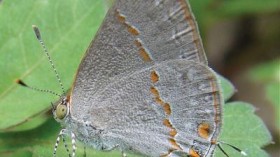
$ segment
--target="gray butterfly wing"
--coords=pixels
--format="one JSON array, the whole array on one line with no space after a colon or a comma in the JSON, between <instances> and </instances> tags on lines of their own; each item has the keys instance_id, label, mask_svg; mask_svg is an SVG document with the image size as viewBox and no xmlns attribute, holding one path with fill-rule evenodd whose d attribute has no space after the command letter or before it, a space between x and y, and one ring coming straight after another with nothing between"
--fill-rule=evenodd
<instances>
[{"instance_id":1,"label":"gray butterfly wing","mask_svg":"<svg viewBox=\"0 0 280 157\"><path fill-rule=\"evenodd\" d=\"M72 99L74 110L79 110L82 105L75 105L80 103L81 98L88 100L96 93L110 82L123 76L140 69L150 66L156 62L181 58L207 64L205 56L199 36L196 24L185 1L183 0L150 0L146 1L140 0L118 0L115 4L109 11L95 39L91 44L80 65L72 93ZM78 95L83 92L83 96ZM76 95L80 96L77 100Z\"/></svg>"},{"instance_id":2,"label":"gray butterfly wing","mask_svg":"<svg viewBox=\"0 0 280 157\"><path fill-rule=\"evenodd\" d=\"M183 99L175 103L179 106L171 104L171 100L167 99L163 101L172 105L169 106L177 113L166 117L164 107L155 104L150 91L151 84L150 68L164 67L159 75L166 75L171 76L172 68L168 71L164 72L169 66L163 66L164 62L172 61L171 67L176 66L177 59L183 59L185 66L196 65L207 72L204 74L214 75L206 66L207 63L200 39L196 24L185 1L183 0L155 0L151 1L133 0L119 0L115 4L109 11L95 39L91 44L87 52L80 65L71 95L71 115L74 119L79 120L89 119L96 126L102 128L112 127L116 125L120 126L119 130L111 130L110 134L114 134L115 139L122 139L124 143L130 146L134 146L135 142L143 141L133 149L148 153L155 148L159 148L155 153L166 153L166 150L177 148L174 140L182 144L182 150L186 151L191 145L196 150L202 150L196 148L201 141L205 146L210 153L212 149L208 139L207 140L197 136L192 137L193 134L188 132L182 125L193 125L193 129L197 128L194 123L195 118L187 124L180 121L188 119L180 117L184 114L176 111L180 109L187 109L188 105L199 101L200 96L196 96L193 92L193 99L188 99L180 92L191 92L192 89L182 89L175 85L177 80L166 80L171 84L164 84L158 88L167 87L160 92L168 92L167 86L177 88L178 92L170 91L169 92L174 94L174 101L180 98ZM220 97L215 95L207 87L209 96L204 96L212 102L205 105L209 111L208 117L213 116L220 117ZM207 124L204 125L196 124L202 128L211 128L213 132L209 133L209 139L215 139L220 130L214 130L219 128L219 120L216 124L206 119ZM164 125L162 120L168 118L178 123L174 125L181 133L170 140L170 128ZM190 109L195 116L203 115L202 110L203 104L199 104L200 109L198 114L194 109ZM211 81L205 80L206 84L213 83L213 87L217 87L214 76ZM104 142L107 138L109 143L115 143L111 136L103 137ZM141 123L138 125L131 125L132 130L123 129L131 123ZM113 117L119 117L125 121L119 120L115 122ZM213 104L217 105L217 111L213 111ZM142 140L150 140L149 144ZM132 112L123 112L124 109ZM193 84L189 83L183 87ZM158 78L153 75L153 79ZM191 139L196 139L192 141L187 141ZM175 150L171 154L176 154ZM159 149L160 144L163 148ZM146 130L150 128L155 130ZM143 134L147 131L150 133ZM178 153L182 153L179 149ZM126 132L120 133L125 130Z\"/></svg>"},{"instance_id":3,"label":"gray butterfly wing","mask_svg":"<svg viewBox=\"0 0 280 157\"><path fill-rule=\"evenodd\" d=\"M96 127L105 131L100 137L105 145L111 146L118 145L122 150L130 149L152 156L157 156L170 154L176 156L176 153L187 154L196 152L203 156L210 156L215 146L210 143L216 140L220 131L221 101L220 91L215 74L207 67L199 63L178 59L154 65L148 68L137 71L123 78L109 84L94 98L94 103L85 113L85 119L89 120Z\"/></svg>"}]
</instances>

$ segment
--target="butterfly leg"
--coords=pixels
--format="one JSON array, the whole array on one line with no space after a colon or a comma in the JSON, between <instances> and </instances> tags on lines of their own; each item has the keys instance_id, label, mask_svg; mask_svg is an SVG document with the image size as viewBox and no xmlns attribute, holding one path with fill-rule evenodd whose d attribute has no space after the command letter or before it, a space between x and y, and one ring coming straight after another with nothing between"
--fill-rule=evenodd
<instances>
[{"instance_id":1,"label":"butterfly leg","mask_svg":"<svg viewBox=\"0 0 280 157\"><path fill-rule=\"evenodd\" d=\"M62 135L61 134L62 140L64 144L64 146L67 152L69 157L71 157L70 150L69 152L68 146L65 139L65 135L63 134Z\"/></svg>"},{"instance_id":2,"label":"butterfly leg","mask_svg":"<svg viewBox=\"0 0 280 157\"><path fill-rule=\"evenodd\" d=\"M64 143L64 147L65 146L67 153L68 151L69 157L71 157L71 153L70 155L69 150L65 141L64 135L66 130L67 129L62 129L59 134L56 141L54 148L53 155L53 157L56 157L56 154L57 150L60 140L61 137Z\"/></svg>"},{"instance_id":3,"label":"butterfly leg","mask_svg":"<svg viewBox=\"0 0 280 157\"><path fill-rule=\"evenodd\" d=\"M76 144L76 137L74 133L72 132L71 131L71 136L72 150L72 157L75 157L76 149L77 149Z\"/></svg>"}]
</instances>

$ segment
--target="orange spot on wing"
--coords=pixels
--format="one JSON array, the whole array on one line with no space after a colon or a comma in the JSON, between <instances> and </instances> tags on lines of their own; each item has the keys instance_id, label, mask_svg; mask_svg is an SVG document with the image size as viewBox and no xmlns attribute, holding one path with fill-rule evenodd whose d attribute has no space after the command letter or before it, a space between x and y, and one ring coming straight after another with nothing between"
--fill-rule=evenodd
<instances>
[{"instance_id":1,"label":"orange spot on wing","mask_svg":"<svg viewBox=\"0 0 280 157\"><path fill-rule=\"evenodd\" d=\"M194 149L190 149L189 153L190 157L200 157L200 156Z\"/></svg>"},{"instance_id":2,"label":"orange spot on wing","mask_svg":"<svg viewBox=\"0 0 280 157\"><path fill-rule=\"evenodd\" d=\"M171 129L171 131L169 133L171 137L175 137L175 136L177 133L176 129L174 128L168 119L164 119L163 122L164 125Z\"/></svg>"},{"instance_id":3,"label":"orange spot on wing","mask_svg":"<svg viewBox=\"0 0 280 157\"><path fill-rule=\"evenodd\" d=\"M158 73L157 75L156 71L153 70L151 73L151 79L152 83L154 83L158 82L159 78Z\"/></svg>"},{"instance_id":4,"label":"orange spot on wing","mask_svg":"<svg viewBox=\"0 0 280 157\"><path fill-rule=\"evenodd\" d=\"M173 149L178 150L182 150L182 149L177 143L175 139L171 138L169 138L169 141L173 147Z\"/></svg>"},{"instance_id":5,"label":"orange spot on wing","mask_svg":"<svg viewBox=\"0 0 280 157\"><path fill-rule=\"evenodd\" d=\"M169 115L171 114L171 109L169 104L167 103L165 103L163 107L166 114Z\"/></svg>"},{"instance_id":6,"label":"orange spot on wing","mask_svg":"<svg viewBox=\"0 0 280 157\"><path fill-rule=\"evenodd\" d=\"M116 13L117 19L118 19L120 23L122 23L127 27L128 31L129 32L133 35L139 35L139 31L128 23L127 24L126 19L124 15L120 15L122 14L117 10L116 9Z\"/></svg>"},{"instance_id":7,"label":"orange spot on wing","mask_svg":"<svg viewBox=\"0 0 280 157\"><path fill-rule=\"evenodd\" d=\"M122 16L118 10L116 10L116 14L117 18L121 23L125 23L126 19L123 15Z\"/></svg>"},{"instance_id":8,"label":"orange spot on wing","mask_svg":"<svg viewBox=\"0 0 280 157\"><path fill-rule=\"evenodd\" d=\"M208 139L209 137L210 129L210 125L207 123L201 123L200 125L199 123L198 130L198 135L203 138Z\"/></svg>"},{"instance_id":9,"label":"orange spot on wing","mask_svg":"<svg viewBox=\"0 0 280 157\"><path fill-rule=\"evenodd\" d=\"M175 136L177 133L176 129L173 129L169 132L170 136L175 137Z\"/></svg>"},{"instance_id":10,"label":"orange spot on wing","mask_svg":"<svg viewBox=\"0 0 280 157\"><path fill-rule=\"evenodd\" d=\"M142 42L138 39L137 38L134 42L134 43L139 49L139 54L145 62L149 62L152 61L152 60L150 56L146 50L143 46Z\"/></svg>"},{"instance_id":11,"label":"orange spot on wing","mask_svg":"<svg viewBox=\"0 0 280 157\"><path fill-rule=\"evenodd\" d=\"M127 24L128 28L128 30L131 34L135 35L139 35L139 31L135 28Z\"/></svg>"},{"instance_id":12,"label":"orange spot on wing","mask_svg":"<svg viewBox=\"0 0 280 157\"><path fill-rule=\"evenodd\" d=\"M158 90L154 87L152 86L150 89L151 92L154 96L155 101L159 104L162 105L164 105L164 101L160 98Z\"/></svg>"},{"instance_id":13,"label":"orange spot on wing","mask_svg":"<svg viewBox=\"0 0 280 157\"><path fill-rule=\"evenodd\" d=\"M142 46L139 50L139 53L143 60L147 62L150 62L151 60L150 56L149 55L143 47Z\"/></svg>"},{"instance_id":14,"label":"orange spot on wing","mask_svg":"<svg viewBox=\"0 0 280 157\"><path fill-rule=\"evenodd\" d=\"M142 44L138 39L134 41L134 44L138 47L142 47Z\"/></svg>"},{"instance_id":15,"label":"orange spot on wing","mask_svg":"<svg viewBox=\"0 0 280 157\"><path fill-rule=\"evenodd\" d=\"M154 96L154 98L156 102L157 103L161 105L162 105L163 108L166 114L169 115L171 114L171 109L169 104L164 102L160 97L159 94L158 90L154 87L152 86L150 89L151 92Z\"/></svg>"},{"instance_id":16,"label":"orange spot on wing","mask_svg":"<svg viewBox=\"0 0 280 157\"><path fill-rule=\"evenodd\" d=\"M173 128L169 120L168 119L164 119L163 122L164 125L170 128Z\"/></svg>"},{"instance_id":17,"label":"orange spot on wing","mask_svg":"<svg viewBox=\"0 0 280 157\"><path fill-rule=\"evenodd\" d=\"M150 89L151 93L156 97L159 97L159 93L157 89L156 88L152 86Z\"/></svg>"},{"instance_id":18,"label":"orange spot on wing","mask_svg":"<svg viewBox=\"0 0 280 157\"><path fill-rule=\"evenodd\" d=\"M159 97L156 97L155 100L158 104L163 105L164 105L163 99L162 101Z\"/></svg>"}]
</instances>

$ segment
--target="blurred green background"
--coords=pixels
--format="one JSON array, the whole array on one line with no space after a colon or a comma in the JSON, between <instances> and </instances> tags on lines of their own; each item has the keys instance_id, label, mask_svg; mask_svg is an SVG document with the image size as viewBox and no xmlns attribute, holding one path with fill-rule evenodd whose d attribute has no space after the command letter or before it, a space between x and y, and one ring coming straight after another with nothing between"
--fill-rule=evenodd
<instances>
[{"instance_id":1,"label":"blurred green background","mask_svg":"<svg viewBox=\"0 0 280 157\"><path fill-rule=\"evenodd\" d=\"M75 0L64 1L48 0L1 0L0 5L0 121L0 156L42 156L42 154L50 154L60 127L54 121L48 111L50 102L58 99L49 95L24 89L16 85L15 80L19 78L32 85L61 92L49 64L34 36L31 25L36 24L41 29L43 37L66 87L70 87L77 67L82 56L98 28L112 0L98 0L94 1L86 0L81 1ZM279 114L280 109L280 0L190 0L193 11L196 17L210 66L216 71L230 80L237 90L230 101L244 101L254 105L257 110L256 114L260 116L271 133L273 142L264 149L273 157L278 157L280 153L280 118ZM89 154L101 156L121 156L118 152L100 154L94 151L89 151ZM239 111L234 109L229 114ZM51 147L41 148L46 145ZM83 150L79 149L81 155Z\"/></svg>"}]
</instances>

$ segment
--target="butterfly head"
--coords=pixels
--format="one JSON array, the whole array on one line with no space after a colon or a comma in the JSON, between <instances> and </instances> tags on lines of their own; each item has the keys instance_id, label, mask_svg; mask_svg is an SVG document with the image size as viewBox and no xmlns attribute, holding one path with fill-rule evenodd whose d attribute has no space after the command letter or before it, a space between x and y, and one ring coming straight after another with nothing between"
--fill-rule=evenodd
<instances>
[{"instance_id":1,"label":"butterfly head","mask_svg":"<svg viewBox=\"0 0 280 157\"><path fill-rule=\"evenodd\" d=\"M56 121L61 122L65 120L68 116L70 113L70 103L68 98L66 97L62 97L59 103L55 106L53 106L52 111L54 117Z\"/></svg>"}]
</instances>

